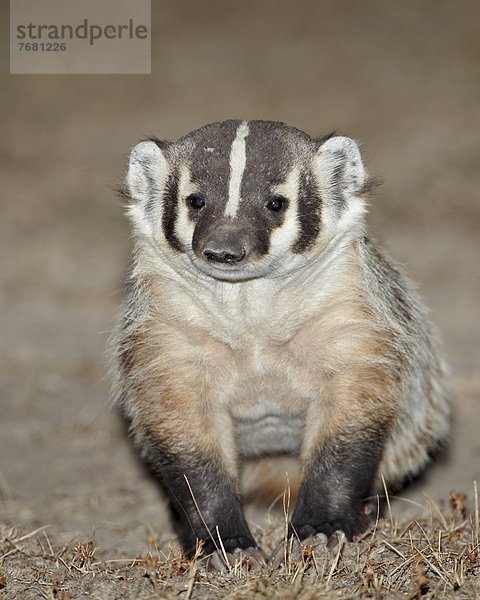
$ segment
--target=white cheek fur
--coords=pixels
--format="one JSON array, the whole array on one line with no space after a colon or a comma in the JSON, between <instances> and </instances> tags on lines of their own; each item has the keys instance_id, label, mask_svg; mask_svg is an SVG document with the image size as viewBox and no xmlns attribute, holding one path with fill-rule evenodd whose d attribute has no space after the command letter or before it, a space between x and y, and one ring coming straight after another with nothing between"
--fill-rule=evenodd
<instances>
[{"instance_id":1,"label":"white cheek fur","mask_svg":"<svg viewBox=\"0 0 480 600\"><path fill-rule=\"evenodd\" d=\"M194 224L189 217L189 210L185 200L191 194L198 192L198 189L196 185L192 183L190 176L190 170L186 165L182 165L179 170L178 202L177 209L177 217L175 225L175 234L183 246L187 249L191 248L192 241L194 230Z\"/></svg>"},{"instance_id":2,"label":"white cheek fur","mask_svg":"<svg viewBox=\"0 0 480 600\"><path fill-rule=\"evenodd\" d=\"M282 226L272 231L270 243L270 254L276 257L282 254L290 253L291 248L299 236L300 228L298 217L298 198L300 174L300 170L298 166L294 166L287 177L286 181L275 188L274 193L284 196L289 200L289 204Z\"/></svg>"}]
</instances>

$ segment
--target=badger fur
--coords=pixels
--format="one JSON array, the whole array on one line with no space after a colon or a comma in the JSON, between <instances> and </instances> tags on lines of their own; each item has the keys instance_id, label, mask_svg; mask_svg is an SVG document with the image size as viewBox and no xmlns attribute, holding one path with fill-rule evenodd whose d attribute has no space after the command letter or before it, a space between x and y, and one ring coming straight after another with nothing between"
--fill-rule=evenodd
<instances>
[{"instance_id":1,"label":"badger fur","mask_svg":"<svg viewBox=\"0 0 480 600\"><path fill-rule=\"evenodd\" d=\"M423 470L433 450L448 436L450 411L443 385L444 374L424 306L400 268L368 237L365 221L368 179L357 144L350 138L331 135L318 140L297 129L277 122L233 120L204 126L173 143L152 138L132 148L127 176L128 214L134 231L134 253L124 308L115 339L115 398L127 419L139 451L167 489L179 538L187 555L193 554L198 539L203 541L205 554L213 552L222 544L228 553L257 547L243 514L239 492L239 473L243 459L265 455L286 454L299 457L302 475L298 501L291 518L289 534L301 540L342 530L349 539L368 525L361 503L378 489L382 477L393 486Z\"/></svg>"}]
</instances>

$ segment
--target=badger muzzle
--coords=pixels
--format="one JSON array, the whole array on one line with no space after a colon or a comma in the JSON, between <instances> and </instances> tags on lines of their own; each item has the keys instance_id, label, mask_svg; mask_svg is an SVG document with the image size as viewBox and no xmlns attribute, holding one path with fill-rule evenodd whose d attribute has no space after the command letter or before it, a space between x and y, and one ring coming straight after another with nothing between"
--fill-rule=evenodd
<instances>
[{"instance_id":1,"label":"badger muzzle","mask_svg":"<svg viewBox=\"0 0 480 600\"><path fill-rule=\"evenodd\" d=\"M211 265L230 268L241 267L248 261L252 254L253 248L251 237L247 231L232 224L228 223L215 224L207 229L199 228L196 230L193 238L193 249L197 257Z\"/></svg>"}]
</instances>

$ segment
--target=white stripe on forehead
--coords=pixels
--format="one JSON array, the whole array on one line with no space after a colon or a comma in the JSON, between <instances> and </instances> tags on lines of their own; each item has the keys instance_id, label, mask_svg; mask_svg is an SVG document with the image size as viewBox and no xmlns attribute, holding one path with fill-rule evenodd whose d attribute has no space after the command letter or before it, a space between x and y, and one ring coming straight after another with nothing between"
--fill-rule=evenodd
<instances>
[{"instance_id":1,"label":"white stripe on forehead","mask_svg":"<svg viewBox=\"0 0 480 600\"><path fill-rule=\"evenodd\" d=\"M243 121L237 129L235 138L231 146L230 159L230 174L228 200L225 209L224 215L233 218L236 216L241 199L241 185L246 164L246 144L245 139L249 132L248 122Z\"/></svg>"}]
</instances>

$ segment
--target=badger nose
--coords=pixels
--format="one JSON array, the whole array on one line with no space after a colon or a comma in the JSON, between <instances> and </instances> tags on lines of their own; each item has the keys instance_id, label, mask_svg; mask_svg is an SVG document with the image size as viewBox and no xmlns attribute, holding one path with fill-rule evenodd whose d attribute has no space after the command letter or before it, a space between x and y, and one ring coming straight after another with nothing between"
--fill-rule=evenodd
<instances>
[{"instance_id":1,"label":"badger nose","mask_svg":"<svg viewBox=\"0 0 480 600\"><path fill-rule=\"evenodd\" d=\"M251 249L249 238L245 231L237 227L232 227L229 222L227 225L221 224L211 229L206 233L205 237L200 237L197 253L207 262L227 265L232 266L237 265L248 259ZM194 234L194 245L196 240Z\"/></svg>"},{"instance_id":2,"label":"badger nose","mask_svg":"<svg viewBox=\"0 0 480 600\"><path fill-rule=\"evenodd\" d=\"M246 257L246 248L240 245L233 243L214 243L212 242L206 246L203 252L204 257L209 261L221 263L232 264L241 262Z\"/></svg>"}]
</instances>

